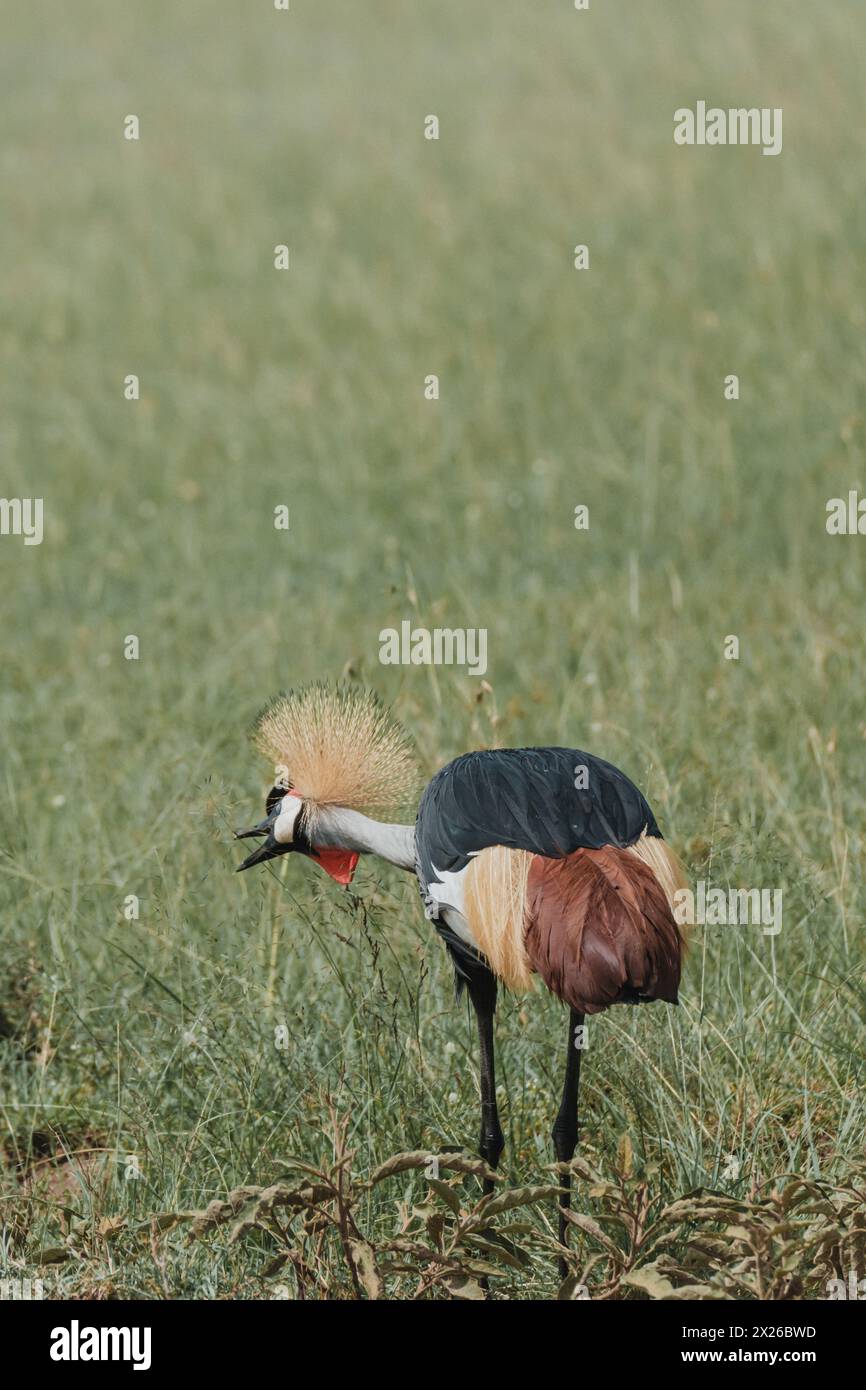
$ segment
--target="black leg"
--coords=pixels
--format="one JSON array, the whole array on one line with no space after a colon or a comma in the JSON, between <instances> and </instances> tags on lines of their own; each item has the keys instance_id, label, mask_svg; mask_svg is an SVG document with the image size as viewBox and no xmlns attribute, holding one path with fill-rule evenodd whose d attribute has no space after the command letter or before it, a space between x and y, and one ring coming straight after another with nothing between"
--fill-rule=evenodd
<instances>
[{"instance_id":1,"label":"black leg","mask_svg":"<svg viewBox=\"0 0 866 1390\"><path fill-rule=\"evenodd\" d=\"M578 1135L578 1096L581 1056L581 1049L577 1044L582 1041L582 1032L579 1036L576 1031L583 1028L584 1014L570 1009L566 1069L561 1102L552 1133L557 1162L568 1163L572 1158L576 1147ZM560 1177L560 1184L566 1189L559 1204L563 1207L571 1208L571 1174ZM562 1245L568 1246L568 1221L560 1210L559 1215L559 1240ZM564 1279L569 1271L563 1257L559 1259L559 1275Z\"/></svg>"},{"instance_id":2,"label":"black leg","mask_svg":"<svg viewBox=\"0 0 866 1390\"><path fill-rule=\"evenodd\" d=\"M494 1056L493 1020L496 1006L497 987L494 975L487 969L477 972L468 984L469 993L477 1018L480 1048L480 1079L482 1114L480 1145L480 1155L495 1170L504 1146L504 1139L499 1121L496 1098ZM484 1179L485 1195L493 1190L492 1180Z\"/></svg>"}]
</instances>

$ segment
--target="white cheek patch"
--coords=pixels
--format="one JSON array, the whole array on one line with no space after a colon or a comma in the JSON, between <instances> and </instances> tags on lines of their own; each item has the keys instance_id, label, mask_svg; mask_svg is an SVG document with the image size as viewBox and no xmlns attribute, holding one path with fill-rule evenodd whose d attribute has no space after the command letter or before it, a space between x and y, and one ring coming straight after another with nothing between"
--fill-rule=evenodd
<instances>
[{"instance_id":1,"label":"white cheek patch","mask_svg":"<svg viewBox=\"0 0 866 1390\"><path fill-rule=\"evenodd\" d=\"M299 798L286 795L282 800L280 813L274 823L273 834L275 841L280 844L287 844L292 843L294 836L294 828L303 803Z\"/></svg>"}]
</instances>

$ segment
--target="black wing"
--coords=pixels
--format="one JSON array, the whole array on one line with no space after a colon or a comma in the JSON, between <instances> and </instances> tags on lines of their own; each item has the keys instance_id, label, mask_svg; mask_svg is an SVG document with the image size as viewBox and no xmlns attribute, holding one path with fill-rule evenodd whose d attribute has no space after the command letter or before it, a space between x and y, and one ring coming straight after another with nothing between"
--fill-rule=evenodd
<instances>
[{"instance_id":1,"label":"black wing","mask_svg":"<svg viewBox=\"0 0 866 1390\"><path fill-rule=\"evenodd\" d=\"M580 848L624 847L635 842L643 832L661 837L656 820L645 798L627 776L611 764L581 750L556 748L471 751L439 770L423 793L415 826L419 874L423 888L436 878L436 870L457 871L466 866L472 854L492 845L523 849L546 857L561 858Z\"/></svg>"}]
</instances>

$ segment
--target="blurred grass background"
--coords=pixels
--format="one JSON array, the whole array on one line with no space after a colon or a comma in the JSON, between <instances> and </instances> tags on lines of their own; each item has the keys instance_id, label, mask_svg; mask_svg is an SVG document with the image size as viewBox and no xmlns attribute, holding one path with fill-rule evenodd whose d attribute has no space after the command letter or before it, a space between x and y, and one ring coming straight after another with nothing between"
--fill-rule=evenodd
<instances>
[{"instance_id":1,"label":"blurred grass background","mask_svg":"<svg viewBox=\"0 0 866 1390\"><path fill-rule=\"evenodd\" d=\"M0 371L3 495L44 497L45 543L0 542L3 933L0 1054L5 1270L14 1273L63 1236L63 1221L200 1206L237 1183L268 1181L280 1155L326 1153L328 1099L351 1118L351 1142L367 1162L416 1145L475 1144L478 1119L474 1030L411 883L373 863L355 879L368 916L308 865L238 879L230 828L258 815L267 773L245 742L250 717L276 688L348 670L376 686L415 735L428 772L467 747L566 742L619 762L641 785L693 874L721 886L784 888L784 928L776 940L751 927L697 929L679 1009L619 1010L593 1023L582 1092L584 1150L606 1163L624 1131L672 1194L702 1183L739 1193L783 1172L834 1173L863 1153L864 989L862 905L864 770L863 541L825 534L825 501L864 484L864 153L861 58L866 20L858 0L792 8L782 0L606 5L577 14L568 0L295 1L286 15L261 2L4 4ZM501 1001L498 1034L507 1173L541 1182L565 1050L562 1008L538 994ZM240 1250L175 1247L163 1269L138 1248L60 1267L53 1288L152 1296L259 1296L259 1261ZM402 620L489 629L489 693L462 672L378 666L378 632ZM784 150L676 148L672 112L696 102L784 108ZM515 1278L512 1295L551 1292L553 1271L541 1266ZM125 374L140 375L141 401L123 399ZM276 243L292 250L287 274L272 268ZM740 636L740 661L722 659L725 635ZM140 142L122 139L127 113L141 119ZM591 269L573 270L575 244L590 246ZM141 898L140 921L123 920L126 894ZM427 374L440 375L441 400L423 399ZM272 526L279 503L292 509L288 534ZM741 400L722 397L729 372L740 375ZM128 633L141 638L141 660L122 657ZM428 113L442 122L439 142L422 138ZM125 1181L126 1155L139 1157L143 1179ZM572 525L577 504L590 507L590 531ZM286 1023L290 1050L274 1048L274 1027Z\"/></svg>"}]
</instances>

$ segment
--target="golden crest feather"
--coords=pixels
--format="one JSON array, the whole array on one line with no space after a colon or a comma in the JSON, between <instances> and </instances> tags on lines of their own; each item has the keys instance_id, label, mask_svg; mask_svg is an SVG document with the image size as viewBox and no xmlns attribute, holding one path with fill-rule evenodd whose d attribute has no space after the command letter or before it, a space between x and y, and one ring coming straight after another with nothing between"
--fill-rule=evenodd
<instances>
[{"instance_id":1,"label":"golden crest feather","mask_svg":"<svg viewBox=\"0 0 866 1390\"><path fill-rule=\"evenodd\" d=\"M418 767L410 738L375 693L361 686L316 684L282 693L269 703L255 721L252 733L254 745L275 765L277 782L290 788L308 804L308 820L320 807L337 806L367 812L383 812L404 806L418 791Z\"/></svg>"}]
</instances>

